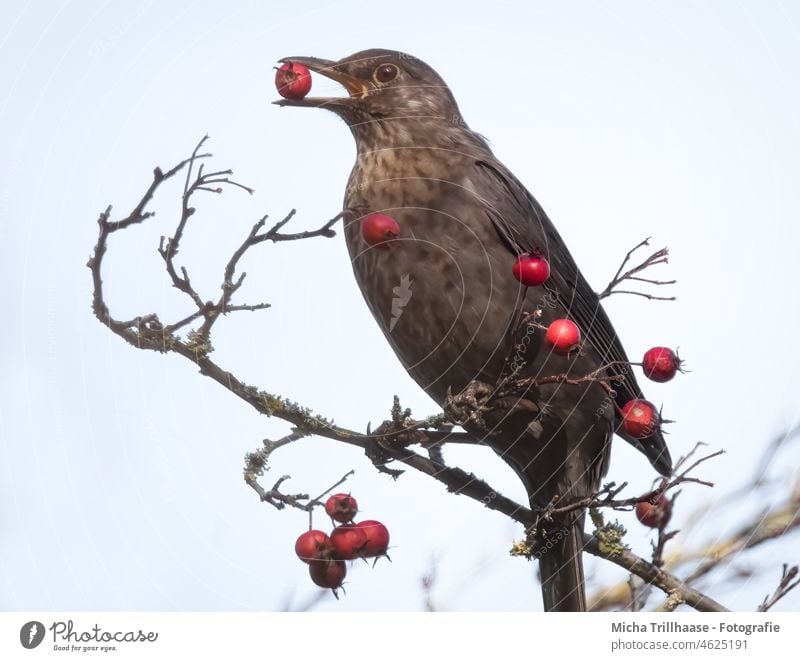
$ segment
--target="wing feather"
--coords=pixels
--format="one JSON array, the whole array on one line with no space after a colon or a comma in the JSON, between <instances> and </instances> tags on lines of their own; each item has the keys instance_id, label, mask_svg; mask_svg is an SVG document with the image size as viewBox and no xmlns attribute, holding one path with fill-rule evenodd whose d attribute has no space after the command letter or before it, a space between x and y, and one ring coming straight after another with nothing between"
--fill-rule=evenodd
<instances>
[{"instance_id":1,"label":"wing feather","mask_svg":"<svg viewBox=\"0 0 800 661\"><path fill-rule=\"evenodd\" d=\"M493 191L490 198L483 198L485 210L502 241L514 256L530 251L543 253L551 264L551 275L544 288L579 326L586 340L604 363L629 363L627 356L597 294L584 278L563 240L539 203L504 165L493 159L476 159L476 177L483 180L476 186L480 192ZM660 429L656 434L641 440L632 438L623 433L619 434L646 455L656 469L663 474L671 473L671 459ZM617 406L622 406L631 399L643 396L632 370L620 366L612 371L621 379L617 387Z\"/></svg>"}]
</instances>

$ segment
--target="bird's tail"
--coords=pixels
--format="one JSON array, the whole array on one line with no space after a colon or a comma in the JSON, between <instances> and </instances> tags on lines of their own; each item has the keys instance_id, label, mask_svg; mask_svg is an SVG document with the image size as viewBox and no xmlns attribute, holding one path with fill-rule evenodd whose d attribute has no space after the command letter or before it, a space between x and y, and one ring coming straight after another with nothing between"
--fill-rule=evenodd
<instances>
[{"instance_id":1,"label":"bird's tail","mask_svg":"<svg viewBox=\"0 0 800 661\"><path fill-rule=\"evenodd\" d=\"M583 550L583 531L584 515L582 514L560 526L556 524L549 524L546 530L540 529L537 535L540 545L536 552L539 562L544 608L547 612L562 611L573 612L586 610L586 602L582 556Z\"/></svg>"}]
</instances>

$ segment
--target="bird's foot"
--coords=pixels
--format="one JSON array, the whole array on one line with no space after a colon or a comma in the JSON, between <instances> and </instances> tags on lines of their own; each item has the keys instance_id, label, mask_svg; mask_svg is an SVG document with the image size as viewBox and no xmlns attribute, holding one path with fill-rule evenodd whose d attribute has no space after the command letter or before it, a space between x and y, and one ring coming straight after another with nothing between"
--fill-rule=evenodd
<instances>
[{"instance_id":1,"label":"bird's foot","mask_svg":"<svg viewBox=\"0 0 800 661\"><path fill-rule=\"evenodd\" d=\"M427 436L418 427L418 423L411 420L398 418L390 420L386 420L372 431L368 424L364 449L367 456L380 471L389 474L395 479L405 471L392 469L386 465L395 460L392 452L399 447L403 448L426 440Z\"/></svg>"},{"instance_id":2,"label":"bird's foot","mask_svg":"<svg viewBox=\"0 0 800 661\"><path fill-rule=\"evenodd\" d=\"M391 453L388 442L381 437L369 437L365 440L364 449L366 455L377 469L381 472L385 473L396 479L405 471L391 468L387 465L395 460Z\"/></svg>"},{"instance_id":3,"label":"bird's foot","mask_svg":"<svg viewBox=\"0 0 800 661\"><path fill-rule=\"evenodd\" d=\"M454 396L449 387L445 398L444 410L449 419L456 425L474 424L483 430L488 430L483 417L484 413L491 411L494 408L488 405L494 393L494 388L487 383L473 380L459 393Z\"/></svg>"},{"instance_id":4,"label":"bird's foot","mask_svg":"<svg viewBox=\"0 0 800 661\"><path fill-rule=\"evenodd\" d=\"M389 443L395 446L405 447L411 445L421 443L427 440L428 438L425 432L419 428L419 423L412 420L386 420L373 430L367 433L376 438L379 438L382 443Z\"/></svg>"}]
</instances>

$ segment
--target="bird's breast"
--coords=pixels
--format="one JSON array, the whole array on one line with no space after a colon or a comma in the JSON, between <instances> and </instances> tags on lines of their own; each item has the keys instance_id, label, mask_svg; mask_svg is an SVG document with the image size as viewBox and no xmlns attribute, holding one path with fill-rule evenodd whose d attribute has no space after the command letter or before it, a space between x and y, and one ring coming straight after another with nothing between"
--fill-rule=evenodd
<instances>
[{"instance_id":1,"label":"bird's breast","mask_svg":"<svg viewBox=\"0 0 800 661\"><path fill-rule=\"evenodd\" d=\"M499 244L494 230L473 193L463 186L467 164L457 157L442 155L439 150L399 149L375 151L360 155L349 181L344 207L351 210L346 219L345 236L357 282L376 320L410 375L437 400L441 401L449 385L456 391L473 379L492 381L497 377L508 339L506 332L520 292L519 284L511 277L509 252ZM401 227L398 239L385 246L369 246L361 235L361 221L370 212L381 212L393 217Z\"/></svg>"}]
</instances>

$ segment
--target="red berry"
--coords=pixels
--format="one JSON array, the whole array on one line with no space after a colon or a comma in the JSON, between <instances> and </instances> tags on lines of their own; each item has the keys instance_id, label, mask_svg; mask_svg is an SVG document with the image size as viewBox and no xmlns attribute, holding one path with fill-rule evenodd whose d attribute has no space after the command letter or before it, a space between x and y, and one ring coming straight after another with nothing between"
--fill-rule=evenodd
<instances>
[{"instance_id":1,"label":"red berry","mask_svg":"<svg viewBox=\"0 0 800 661\"><path fill-rule=\"evenodd\" d=\"M546 341L553 346L553 350L557 353L565 355L578 348L581 340L580 330L576 324L568 319L557 319L550 324L545 336Z\"/></svg>"},{"instance_id":2,"label":"red berry","mask_svg":"<svg viewBox=\"0 0 800 661\"><path fill-rule=\"evenodd\" d=\"M656 431L660 424L660 420L658 412L653 404L646 400L642 399L632 399L625 404L622 408L622 422L624 430L634 438L641 439L651 436Z\"/></svg>"},{"instance_id":3,"label":"red berry","mask_svg":"<svg viewBox=\"0 0 800 661\"><path fill-rule=\"evenodd\" d=\"M331 542L333 549L334 556L339 559L346 560L351 560L360 556L368 541L367 537L364 531L355 524L347 523L335 528L331 534Z\"/></svg>"},{"instance_id":4,"label":"red berry","mask_svg":"<svg viewBox=\"0 0 800 661\"><path fill-rule=\"evenodd\" d=\"M345 563L340 560L332 560L327 562L313 563L309 568L309 573L312 580L315 584L323 588L337 589L341 587L347 572Z\"/></svg>"},{"instance_id":5,"label":"red berry","mask_svg":"<svg viewBox=\"0 0 800 661\"><path fill-rule=\"evenodd\" d=\"M316 564L314 560L324 560L330 558L332 552L331 539L324 532L317 530L309 530L299 536L295 544L295 551L299 558L305 562L311 564Z\"/></svg>"},{"instance_id":6,"label":"red berry","mask_svg":"<svg viewBox=\"0 0 800 661\"><path fill-rule=\"evenodd\" d=\"M397 222L391 217L385 214L379 213L370 213L362 220L361 229L362 236L366 243L372 246L384 249L389 247L388 242L398 237L400 232L400 228Z\"/></svg>"},{"instance_id":7,"label":"red berry","mask_svg":"<svg viewBox=\"0 0 800 661\"><path fill-rule=\"evenodd\" d=\"M353 497L348 494L341 493L330 496L327 500L325 506L325 511L331 518L340 523L347 523L351 521L358 512L357 502Z\"/></svg>"},{"instance_id":8,"label":"red berry","mask_svg":"<svg viewBox=\"0 0 800 661\"><path fill-rule=\"evenodd\" d=\"M635 510L637 518L643 525L653 528L664 528L668 523L671 517L671 504L668 498L663 494L661 494L654 499L647 501L643 501L636 504Z\"/></svg>"},{"instance_id":9,"label":"red berry","mask_svg":"<svg viewBox=\"0 0 800 661\"><path fill-rule=\"evenodd\" d=\"M365 520L355 525L366 535L366 542L359 553L363 557L372 557L384 555L388 549L389 543L389 532L385 525L375 520Z\"/></svg>"},{"instance_id":10,"label":"red berry","mask_svg":"<svg viewBox=\"0 0 800 661\"><path fill-rule=\"evenodd\" d=\"M542 285L549 278L550 269L548 261L541 257L526 252L518 257L512 268L512 272L515 278L522 284L529 287Z\"/></svg>"},{"instance_id":11,"label":"red berry","mask_svg":"<svg viewBox=\"0 0 800 661\"><path fill-rule=\"evenodd\" d=\"M304 65L298 63L286 62L279 67L276 71L275 82L278 92L282 97L292 100L298 100L303 98L307 95L311 88L312 80L309 69Z\"/></svg>"},{"instance_id":12,"label":"red berry","mask_svg":"<svg viewBox=\"0 0 800 661\"><path fill-rule=\"evenodd\" d=\"M682 362L676 353L668 347L653 347L644 354L643 361L643 369L646 377L656 382L666 382L672 379L680 369Z\"/></svg>"}]
</instances>

